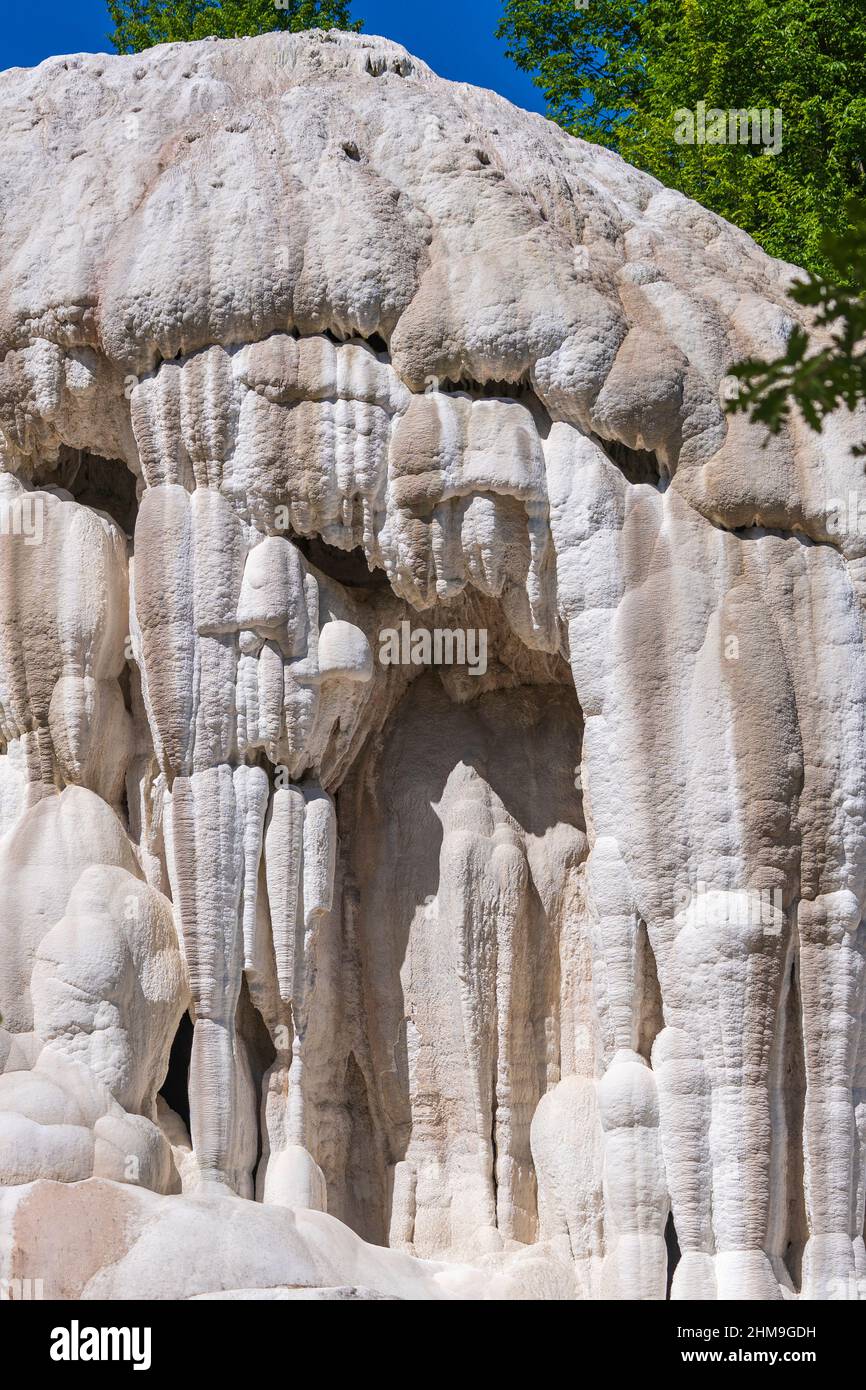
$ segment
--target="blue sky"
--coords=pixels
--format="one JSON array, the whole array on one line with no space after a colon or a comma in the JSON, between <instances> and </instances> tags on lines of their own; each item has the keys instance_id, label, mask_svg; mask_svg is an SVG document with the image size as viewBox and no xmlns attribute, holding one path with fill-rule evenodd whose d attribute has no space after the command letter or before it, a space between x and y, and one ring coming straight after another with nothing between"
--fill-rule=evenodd
<instances>
[{"instance_id":1,"label":"blue sky","mask_svg":"<svg viewBox=\"0 0 866 1390\"><path fill-rule=\"evenodd\" d=\"M519 105L543 112L544 98L527 77L505 58L502 42L494 36L502 6L500 0L353 0L353 15L363 17L367 33L381 34L400 42L431 65L442 77L494 88ZM111 51L106 36L111 26L104 0L1 0L3 12L0 27L0 68L35 65L50 55L84 51Z\"/></svg>"}]
</instances>

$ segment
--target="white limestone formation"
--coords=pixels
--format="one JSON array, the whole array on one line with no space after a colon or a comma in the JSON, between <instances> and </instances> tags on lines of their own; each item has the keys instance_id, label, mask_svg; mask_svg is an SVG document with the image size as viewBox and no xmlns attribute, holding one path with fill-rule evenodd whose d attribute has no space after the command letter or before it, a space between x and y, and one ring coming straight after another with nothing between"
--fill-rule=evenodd
<instances>
[{"instance_id":1,"label":"white limestone formation","mask_svg":"<svg viewBox=\"0 0 866 1390\"><path fill-rule=\"evenodd\" d=\"M796 317L785 291L793 273L715 215L494 94L442 81L392 42L316 32L161 47L130 58L80 55L0 74L0 1173L0 1279L42 1278L48 1295L69 1298L853 1299L866 1290L866 699L866 530L860 523L862 416L832 418L818 437L796 419L774 440L723 409L733 361L781 349ZM382 662L382 632L403 632L416 661ZM484 670L457 655L466 632L486 634Z\"/></svg>"}]
</instances>

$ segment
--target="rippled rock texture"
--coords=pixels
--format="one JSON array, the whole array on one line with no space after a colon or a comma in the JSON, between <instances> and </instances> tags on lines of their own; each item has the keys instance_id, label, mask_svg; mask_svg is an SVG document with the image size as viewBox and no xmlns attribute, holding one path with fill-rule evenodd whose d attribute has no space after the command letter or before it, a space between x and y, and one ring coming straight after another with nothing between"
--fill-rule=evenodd
<instances>
[{"instance_id":1,"label":"rippled rock texture","mask_svg":"<svg viewBox=\"0 0 866 1390\"><path fill-rule=\"evenodd\" d=\"M794 320L785 290L793 272L712 213L491 93L445 82L387 40L314 33L162 47L134 57L75 56L0 75L0 515L0 816L0 1276L39 1279L61 1297L840 1298L865 1287L866 728L860 466L850 453L866 422L845 416L816 437L795 420L775 441L723 409L733 360L779 350ZM396 636L424 659L383 661L385 633ZM476 659L448 661L469 633Z\"/></svg>"}]
</instances>

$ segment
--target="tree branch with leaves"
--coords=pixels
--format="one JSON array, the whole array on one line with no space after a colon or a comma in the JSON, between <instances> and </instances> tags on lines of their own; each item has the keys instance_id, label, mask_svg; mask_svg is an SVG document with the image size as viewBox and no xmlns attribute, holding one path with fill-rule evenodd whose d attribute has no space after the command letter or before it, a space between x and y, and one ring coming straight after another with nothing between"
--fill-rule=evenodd
<instances>
[{"instance_id":1,"label":"tree branch with leaves","mask_svg":"<svg viewBox=\"0 0 866 1390\"><path fill-rule=\"evenodd\" d=\"M726 405L730 412L746 411L754 422L765 425L771 434L777 434L789 418L793 407L798 407L810 428L820 432L825 417L842 406L852 411L866 398L866 203L852 199L846 208L850 229L842 235L826 235L823 239L824 253L834 273L830 276L812 275L794 282L788 293L794 303L814 310L814 326L830 330L829 341L816 349L811 334L798 323L791 331L784 354L775 360L752 358L736 363L731 372L741 383L738 395ZM866 456L866 441L853 449L856 455Z\"/></svg>"}]
</instances>

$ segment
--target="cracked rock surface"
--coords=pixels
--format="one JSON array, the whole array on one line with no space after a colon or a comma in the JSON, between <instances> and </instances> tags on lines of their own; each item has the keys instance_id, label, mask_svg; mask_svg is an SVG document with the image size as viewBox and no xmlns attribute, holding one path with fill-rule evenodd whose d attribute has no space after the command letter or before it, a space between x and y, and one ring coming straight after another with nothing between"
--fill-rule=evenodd
<instances>
[{"instance_id":1,"label":"cracked rock surface","mask_svg":"<svg viewBox=\"0 0 866 1390\"><path fill-rule=\"evenodd\" d=\"M0 73L0 1278L43 1278L48 1296L71 1298L777 1299L866 1297L866 821L866 527L859 524L861 415L833 417L817 436L796 419L774 440L723 409L733 361L781 349L798 312L785 296L794 268L769 259L746 234L619 160L488 92L443 81L394 43L367 36L314 32L160 47L132 57L79 55ZM384 633L403 658L383 661Z\"/></svg>"}]
</instances>

